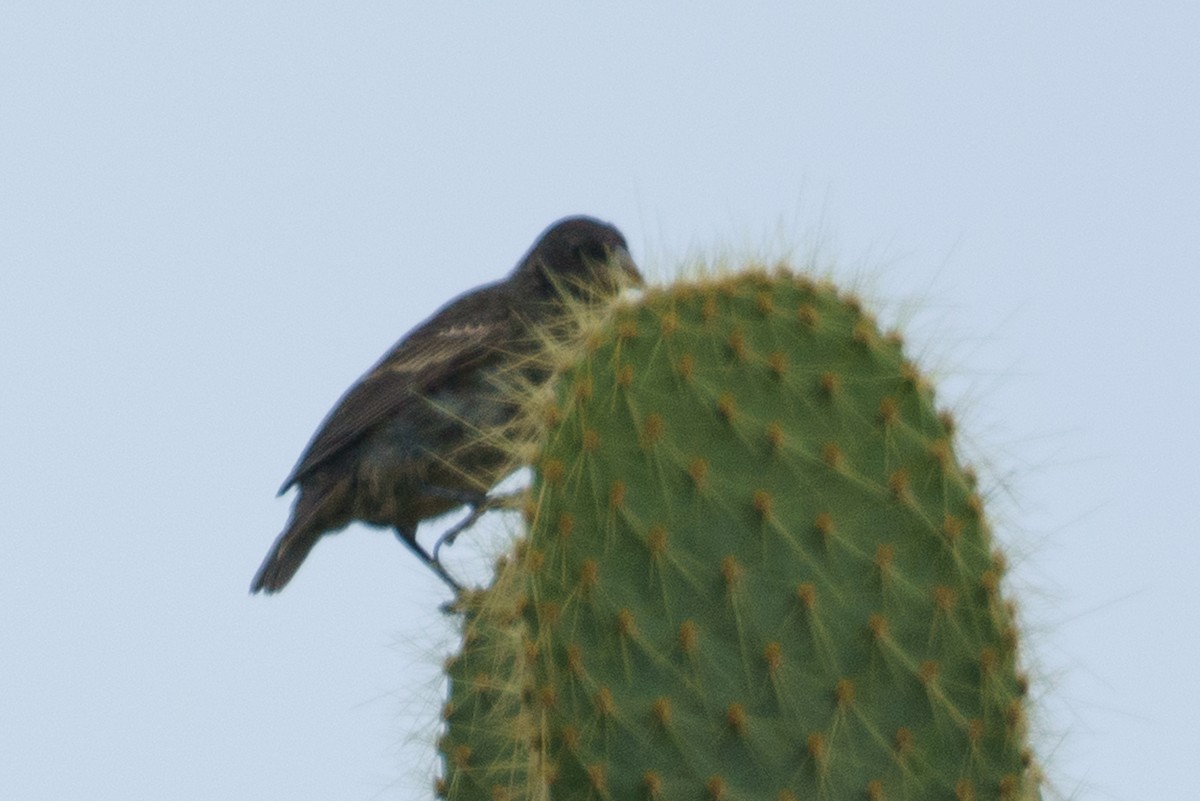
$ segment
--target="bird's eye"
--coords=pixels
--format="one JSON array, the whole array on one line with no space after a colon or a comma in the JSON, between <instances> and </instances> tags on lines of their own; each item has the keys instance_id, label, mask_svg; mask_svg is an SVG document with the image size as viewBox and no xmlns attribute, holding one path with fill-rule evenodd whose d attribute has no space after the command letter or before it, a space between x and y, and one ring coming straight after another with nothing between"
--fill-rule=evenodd
<instances>
[{"instance_id":1,"label":"bird's eye","mask_svg":"<svg viewBox=\"0 0 1200 801\"><path fill-rule=\"evenodd\" d=\"M602 245L598 243L589 243L578 246L575 250L581 259L600 262L606 261L608 257L607 249Z\"/></svg>"}]
</instances>

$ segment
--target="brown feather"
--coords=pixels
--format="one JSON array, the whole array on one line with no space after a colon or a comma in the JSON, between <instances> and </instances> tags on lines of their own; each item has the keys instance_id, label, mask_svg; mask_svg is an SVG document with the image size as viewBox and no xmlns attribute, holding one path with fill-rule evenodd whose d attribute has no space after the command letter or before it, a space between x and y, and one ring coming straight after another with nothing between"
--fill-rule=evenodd
<instances>
[{"instance_id":1,"label":"brown feather","mask_svg":"<svg viewBox=\"0 0 1200 801\"><path fill-rule=\"evenodd\" d=\"M452 301L420 325L392 348L376 365L345 393L323 422L280 489L281 494L385 420L401 414L413 403L421 402L443 382L494 354L493 346L505 340L513 325L513 314L507 304L495 304L492 296L504 290L499 285L487 285ZM467 322L447 327L445 318L467 317Z\"/></svg>"}]
</instances>

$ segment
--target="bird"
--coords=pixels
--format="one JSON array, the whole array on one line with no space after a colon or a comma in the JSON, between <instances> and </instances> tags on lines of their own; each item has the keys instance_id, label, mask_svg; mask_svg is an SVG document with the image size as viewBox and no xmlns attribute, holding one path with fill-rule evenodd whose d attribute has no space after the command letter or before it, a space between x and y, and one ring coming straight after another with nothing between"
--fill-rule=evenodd
<instances>
[{"instance_id":1,"label":"bird","mask_svg":"<svg viewBox=\"0 0 1200 801\"><path fill-rule=\"evenodd\" d=\"M394 530L396 537L457 594L462 588L437 560L438 547L476 519L492 502L487 493L515 468L512 449L484 434L502 429L517 417L518 406L501 385L515 376L527 385L547 381L550 371L535 358L547 341L545 333L564 320L571 303L610 300L626 288L644 285L623 234L613 225L588 216L571 216L555 222L544 231L507 277L457 296L405 335L346 392L323 420L278 493L298 488L289 519L252 580L251 593L276 594L290 582L319 539L357 521ZM427 552L415 538L419 523L465 506L472 514Z\"/></svg>"}]
</instances>

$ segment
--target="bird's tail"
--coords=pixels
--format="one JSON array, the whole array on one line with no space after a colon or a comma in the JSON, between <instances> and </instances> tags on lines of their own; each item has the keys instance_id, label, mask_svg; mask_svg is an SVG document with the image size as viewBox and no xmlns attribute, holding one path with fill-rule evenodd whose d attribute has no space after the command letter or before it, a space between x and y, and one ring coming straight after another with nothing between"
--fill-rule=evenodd
<instances>
[{"instance_id":1,"label":"bird's tail","mask_svg":"<svg viewBox=\"0 0 1200 801\"><path fill-rule=\"evenodd\" d=\"M278 537L257 572L251 584L251 593L264 592L270 594L278 592L285 587L295 574L321 535L320 531L294 520Z\"/></svg>"}]
</instances>

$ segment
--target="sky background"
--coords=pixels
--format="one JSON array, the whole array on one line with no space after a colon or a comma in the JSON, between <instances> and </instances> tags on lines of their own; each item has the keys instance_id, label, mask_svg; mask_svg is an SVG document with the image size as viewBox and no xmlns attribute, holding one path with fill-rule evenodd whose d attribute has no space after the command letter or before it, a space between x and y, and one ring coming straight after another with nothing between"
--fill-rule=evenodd
<instances>
[{"instance_id":1,"label":"sky background","mask_svg":"<svg viewBox=\"0 0 1200 801\"><path fill-rule=\"evenodd\" d=\"M329 407L395 340L454 294L505 274L548 223L569 213L591 213L621 226L648 273L662 281L691 253L816 253L820 268L866 288L885 322L903 322L913 352L938 380L990 488L993 514L1016 567L1008 588L1022 603L1037 705L1038 747L1056 788L1070 798L1130 801L1194 797L1200 651L1200 532L1196 511L1200 381L1200 6L1193 2L827 3L521 3L486 12L462 3L64 3L11 1L0 9L0 797L7 799L418 799L431 797L440 667L453 631L434 609L448 594L391 536L359 527L322 543L284 594L251 598L247 584L290 510L274 492ZM458 546L455 569L478 574L484 554Z\"/></svg>"}]
</instances>

